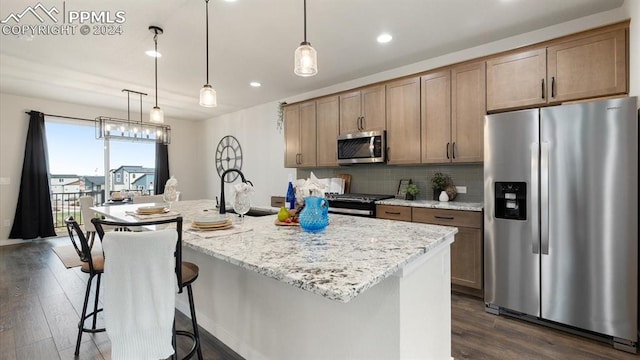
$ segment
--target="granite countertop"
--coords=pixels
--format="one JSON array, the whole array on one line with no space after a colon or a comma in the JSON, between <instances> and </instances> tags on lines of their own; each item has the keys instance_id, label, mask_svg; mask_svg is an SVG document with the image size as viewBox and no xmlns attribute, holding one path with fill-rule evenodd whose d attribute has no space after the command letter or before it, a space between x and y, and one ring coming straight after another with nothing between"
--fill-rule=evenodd
<instances>
[{"instance_id":1,"label":"granite countertop","mask_svg":"<svg viewBox=\"0 0 640 360\"><path fill-rule=\"evenodd\" d=\"M417 200L387 199L385 200L376 201L376 204L381 205L403 206L416 207L432 208L452 210L475 211L483 211L483 203L477 202L464 202L452 201L444 202L429 200Z\"/></svg>"},{"instance_id":2,"label":"granite countertop","mask_svg":"<svg viewBox=\"0 0 640 360\"><path fill-rule=\"evenodd\" d=\"M320 234L306 233L297 226L275 226L276 215L257 217L245 217L242 232L210 238L206 238L184 231L183 241L186 246L203 253L339 302L348 302L367 289L377 284L417 258L435 248L457 232L458 228L334 214L329 214L329 226ZM189 228L189 220L214 209L216 202L209 200L175 202L172 209L180 212L185 219L185 229Z\"/></svg>"}]
</instances>

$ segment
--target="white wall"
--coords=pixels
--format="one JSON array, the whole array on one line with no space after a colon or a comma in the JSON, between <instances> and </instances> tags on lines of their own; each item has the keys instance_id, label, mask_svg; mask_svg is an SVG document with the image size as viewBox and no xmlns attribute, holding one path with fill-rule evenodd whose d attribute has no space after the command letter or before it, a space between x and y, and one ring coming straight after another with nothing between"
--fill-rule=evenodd
<instances>
[{"instance_id":1,"label":"white wall","mask_svg":"<svg viewBox=\"0 0 640 360\"><path fill-rule=\"evenodd\" d=\"M112 110L36 98L31 98L4 93L0 93L0 178L10 178L10 185L0 185L0 246L15 242L8 239L15 212L19 190L26 137L29 121L25 111L35 110L50 114L92 119L100 115L126 118L126 112L120 112ZM181 161L181 159L196 159L202 148L200 132L200 124L185 120L165 119L172 128L172 142L169 148L170 171L178 180L183 199L195 199L203 197L204 184L202 170L197 161ZM5 226L5 220L9 220L9 226Z\"/></svg>"},{"instance_id":2,"label":"white wall","mask_svg":"<svg viewBox=\"0 0 640 360\"><path fill-rule=\"evenodd\" d=\"M259 206L270 206L270 196L285 196L288 176L295 176L295 169L284 169L283 133L277 129L277 118L278 102L272 102L214 118L203 123L204 145L201 160L205 170L206 188L206 197L212 199L220 195L220 180L215 165L215 154L218 143L225 135L232 135L237 138L242 148L243 156L242 172L248 180L253 181L255 192L252 198L252 205ZM230 188L233 186L225 185L225 191L226 203L232 203Z\"/></svg>"}]
</instances>

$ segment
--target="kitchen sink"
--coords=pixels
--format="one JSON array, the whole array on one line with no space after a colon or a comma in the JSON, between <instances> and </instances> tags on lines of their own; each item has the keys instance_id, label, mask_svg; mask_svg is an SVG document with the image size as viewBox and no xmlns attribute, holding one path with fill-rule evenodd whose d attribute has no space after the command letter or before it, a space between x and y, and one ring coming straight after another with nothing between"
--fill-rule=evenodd
<instances>
[{"instance_id":1,"label":"kitchen sink","mask_svg":"<svg viewBox=\"0 0 640 360\"><path fill-rule=\"evenodd\" d=\"M277 213L277 212L272 210L258 209L252 208L244 215L254 217L259 217L278 214ZM233 209L229 209L225 212L236 214L236 213Z\"/></svg>"}]
</instances>

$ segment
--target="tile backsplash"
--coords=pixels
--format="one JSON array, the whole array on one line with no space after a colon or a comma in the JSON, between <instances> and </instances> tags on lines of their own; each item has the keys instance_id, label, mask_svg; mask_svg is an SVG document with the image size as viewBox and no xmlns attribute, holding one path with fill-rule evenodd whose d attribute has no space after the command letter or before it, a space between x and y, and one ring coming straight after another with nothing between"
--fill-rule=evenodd
<instances>
[{"instance_id":1,"label":"tile backsplash","mask_svg":"<svg viewBox=\"0 0 640 360\"><path fill-rule=\"evenodd\" d=\"M438 171L448 175L455 186L467 186L467 194L457 194L455 201L472 202L483 202L483 164L402 166L395 166L380 164L360 164L335 168L301 169L297 169L297 178L308 178L311 171L319 178L335 177L335 174L351 174L351 193L396 194L400 179L411 179L412 183L417 184L420 191L416 199L433 199L433 193L430 182L431 176Z\"/></svg>"}]
</instances>

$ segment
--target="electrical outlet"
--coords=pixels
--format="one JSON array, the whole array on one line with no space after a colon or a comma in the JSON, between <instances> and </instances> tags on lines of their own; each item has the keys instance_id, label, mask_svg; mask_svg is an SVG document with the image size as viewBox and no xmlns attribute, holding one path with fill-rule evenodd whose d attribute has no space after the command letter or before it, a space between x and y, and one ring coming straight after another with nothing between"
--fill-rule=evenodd
<instances>
[{"instance_id":1,"label":"electrical outlet","mask_svg":"<svg viewBox=\"0 0 640 360\"><path fill-rule=\"evenodd\" d=\"M456 184L456 189L457 193L462 194L468 193L467 192L467 187L465 186L457 186Z\"/></svg>"},{"instance_id":2,"label":"electrical outlet","mask_svg":"<svg viewBox=\"0 0 640 360\"><path fill-rule=\"evenodd\" d=\"M10 227L11 225L11 221L8 219L4 219L3 224L4 227Z\"/></svg>"},{"instance_id":3,"label":"electrical outlet","mask_svg":"<svg viewBox=\"0 0 640 360\"><path fill-rule=\"evenodd\" d=\"M6 177L0 177L0 185L9 185L10 183L10 178Z\"/></svg>"}]
</instances>

